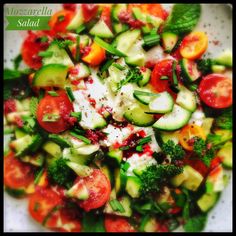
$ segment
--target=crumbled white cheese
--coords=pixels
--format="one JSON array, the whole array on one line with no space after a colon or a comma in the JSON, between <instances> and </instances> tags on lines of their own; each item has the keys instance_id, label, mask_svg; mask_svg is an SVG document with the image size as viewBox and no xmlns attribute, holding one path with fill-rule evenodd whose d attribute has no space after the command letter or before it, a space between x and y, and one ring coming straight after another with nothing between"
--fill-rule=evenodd
<instances>
[{"instance_id":1,"label":"crumbled white cheese","mask_svg":"<svg viewBox=\"0 0 236 236\"><path fill-rule=\"evenodd\" d=\"M146 154L141 155L141 156L138 154L133 154L127 161L130 165L127 171L127 175L130 176L136 175L133 172L134 169L137 169L145 167L153 164L157 164L156 160L153 157Z\"/></svg>"}]
</instances>

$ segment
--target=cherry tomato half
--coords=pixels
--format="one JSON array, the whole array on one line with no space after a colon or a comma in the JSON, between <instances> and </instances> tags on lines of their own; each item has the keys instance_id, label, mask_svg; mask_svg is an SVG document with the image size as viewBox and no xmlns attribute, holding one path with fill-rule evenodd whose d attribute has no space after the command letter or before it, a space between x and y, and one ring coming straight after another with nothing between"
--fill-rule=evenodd
<instances>
[{"instance_id":1,"label":"cherry tomato half","mask_svg":"<svg viewBox=\"0 0 236 236\"><path fill-rule=\"evenodd\" d=\"M51 31L55 34L59 32L61 33L65 33L67 31L66 29L68 25L71 21L75 14L76 13L70 10L61 10L52 15L52 16L49 22L49 26L51 27Z\"/></svg>"},{"instance_id":2,"label":"cherry tomato half","mask_svg":"<svg viewBox=\"0 0 236 236\"><path fill-rule=\"evenodd\" d=\"M125 217L118 216L112 215L106 215L105 217L105 221L104 221L106 232L136 232L136 231L133 227L128 221Z\"/></svg>"},{"instance_id":3,"label":"cherry tomato half","mask_svg":"<svg viewBox=\"0 0 236 236\"><path fill-rule=\"evenodd\" d=\"M77 208L67 207L66 205L64 206L53 213L47 221L45 226L53 230L61 232L81 232L81 226L80 213Z\"/></svg>"},{"instance_id":4,"label":"cherry tomato half","mask_svg":"<svg viewBox=\"0 0 236 236\"><path fill-rule=\"evenodd\" d=\"M13 189L26 188L34 181L34 172L33 167L28 164L22 162L16 157L15 156L13 152L11 152L6 156L4 158L4 184L8 187Z\"/></svg>"},{"instance_id":5,"label":"cherry tomato half","mask_svg":"<svg viewBox=\"0 0 236 236\"><path fill-rule=\"evenodd\" d=\"M25 39L22 45L21 52L23 60L30 68L35 69L39 69L42 65L42 57L38 56L38 54L40 51L44 51L48 48L49 44L47 40L45 41L40 39L47 37L48 39L48 34L44 33L46 32L39 31L35 32L29 31L29 33L27 37Z\"/></svg>"},{"instance_id":6,"label":"cherry tomato half","mask_svg":"<svg viewBox=\"0 0 236 236\"><path fill-rule=\"evenodd\" d=\"M203 129L199 126L194 124L189 124L185 126L184 126L181 130L179 134L179 141L181 145L182 145L184 149L191 151L193 150L193 142L190 142L192 138L197 137L201 138L205 140L206 138L206 136Z\"/></svg>"},{"instance_id":7,"label":"cherry tomato half","mask_svg":"<svg viewBox=\"0 0 236 236\"><path fill-rule=\"evenodd\" d=\"M203 32L193 32L186 36L185 36L181 44L180 49L180 54L185 58L195 60L193 59L198 59L203 55L207 48L208 44L208 39L207 35Z\"/></svg>"},{"instance_id":8,"label":"cherry tomato half","mask_svg":"<svg viewBox=\"0 0 236 236\"><path fill-rule=\"evenodd\" d=\"M42 223L47 215L51 212L53 208L57 206L62 204L62 199L60 195L56 192L50 188L37 188L35 192L29 197L29 202L28 209L30 214L37 222Z\"/></svg>"},{"instance_id":9,"label":"cherry tomato half","mask_svg":"<svg viewBox=\"0 0 236 236\"><path fill-rule=\"evenodd\" d=\"M156 92L162 92L166 91L170 93L174 98L176 98L176 94L170 89L170 86L173 80L172 71L173 60L171 59L165 59L156 63L151 75L151 80L150 82L153 88ZM163 76L168 76L169 79L166 80L162 80L161 77Z\"/></svg>"},{"instance_id":10,"label":"cherry tomato half","mask_svg":"<svg viewBox=\"0 0 236 236\"><path fill-rule=\"evenodd\" d=\"M110 195L111 190L111 186L109 181L105 175L99 170L98 169L94 169L92 174L89 176L84 178L78 177L75 182L82 181L85 185L89 192L89 199L85 200L79 202L79 206L85 210L86 211L90 211L91 209L95 209L100 207L104 205L108 200Z\"/></svg>"},{"instance_id":11,"label":"cherry tomato half","mask_svg":"<svg viewBox=\"0 0 236 236\"><path fill-rule=\"evenodd\" d=\"M70 128L70 114L73 110L73 105L70 101L65 91L61 90L55 92L59 95L54 97L48 94L45 95L40 101L37 110L37 120L42 128L43 128L47 131L53 133L59 133L69 128ZM44 121L45 119L45 114L49 119L51 113L52 117L55 121ZM56 119L52 116L57 116Z\"/></svg>"},{"instance_id":12,"label":"cherry tomato half","mask_svg":"<svg viewBox=\"0 0 236 236\"><path fill-rule=\"evenodd\" d=\"M199 88L199 92L201 100L209 106L215 108L226 108L232 105L233 100L232 91L232 80L228 78L227 79L224 75L218 74L210 74L203 78L200 83Z\"/></svg>"},{"instance_id":13,"label":"cherry tomato half","mask_svg":"<svg viewBox=\"0 0 236 236\"><path fill-rule=\"evenodd\" d=\"M94 18L96 16L99 6L95 4L82 4L81 7L84 20L84 22L87 22Z\"/></svg>"}]
</instances>

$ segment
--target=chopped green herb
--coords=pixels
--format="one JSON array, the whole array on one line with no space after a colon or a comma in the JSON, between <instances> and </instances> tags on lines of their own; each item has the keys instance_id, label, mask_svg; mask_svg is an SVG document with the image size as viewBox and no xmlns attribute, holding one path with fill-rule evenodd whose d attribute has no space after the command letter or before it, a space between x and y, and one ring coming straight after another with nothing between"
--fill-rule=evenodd
<instances>
[{"instance_id":1,"label":"chopped green herb","mask_svg":"<svg viewBox=\"0 0 236 236\"><path fill-rule=\"evenodd\" d=\"M125 210L122 205L118 200L114 199L110 201L109 202L110 206L112 207L113 211L118 211L122 213L126 211Z\"/></svg>"},{"instance_id":2,"label":"chopped green herb","mask_svg":"<svg viewBox=\"0 0 236 236\"><path fill-rule=\"evenodd\" d=\"M41 43L48 42L48 37L46 36L42 36L40 39L40 41Z\"/></svg>"},{"instance_id":3,"label":"chopped green herb","mask_svg":"<svg viewBox=\"0 0 236 236\"><path fill-rule=\"evenodd\" d=\"M55 91L48 91L48 94L54 97L55 97L59 96L57 92Z\"/></svg>"},{"instance_id":4,"label":"chopped green herb","mask_svg":"<svg viewBox=\"0 0 236 236\"><path fill-rule=\"evenodd\" d=\"M58 16L57 20L58 18L58 22L61 22L65 20L65 16L63 15L59 15L61 16Z\"/></svg>"},{"instance_id":5,"label":"chopped green herb","mask_svg":"<svg viewBox=\"0 0 236 236\"><path fill-rule=\"evenodd\" d=\"M60 119L60 115L56 114L45 114L43 117L42 121L47 122L55 122L59 120Z\"/></svg>"},{"instance_id":6,"label":"chopped green herb","mask_svg":"<svg viewBox=\"0 0 236 236\"><path fill-rule=\"evenodd\" d=\"M124 162L126 163L122 163L121 168L125 173L129 168L130 166L129 162Z\"/></svg>"},{"instance_id":7,"label":"chopped green herb","mask_svg":"<svg viewBox=\"0 0 236 236\"><path fill-rule=\"evenodd\" d=\"M86 131L81 129L75 128L74 129L74 131L78 134L83 135L87 132Z\"/></svg>"},{"instance_id":8,"label":"chopped green herb","mask_svg":"<svg viewBox=\"0 0 236 236\"><path fill-rule=\"evenodd\" d=\"M141 152L143 151L143 149L142 145L138 145L137 147L136 145L136 151Z\"/></svg>"},{"instance_id":9,"label":"chopped green herb","mask_svg":"<svg viewBox=\"0 0 236 236\"><path fill-rule=\"evenodd\" d=\"M76 30L76 33L79 34L86 29L85 25L84 24L80 25Z\"/></svg>"},{"instance_id":10,"label":"chopped green herb","mask_svg":"<svg viewBox=\"0 0 236 236\"><path fill-rule=\"evenodd\" d=\"M178 82L176 72L176 61L173 61L172 66L172 71L173 85L176 86L178 85Z\"/></svg>"},{"instance_id":11,"label":"chopped green herb","mask_svg":"<svg viewBox=\"0 0 236 236\"><path fill-rule=\"evenodd\" d=\"M78 62L79 62L80 58L80 36L77 36L76 39L76 52L75 61Z\"/></svg>"},{"instance_id":12,"label":"chopped green herb","mask_svg":"<svg viewBox=\"0 0 236 236\"><path fill-rule=\"evenodd\" d=\"M81 112L72 112L71 111L70 116L77 118L78 123L80 120L81 122L82 114Z\"/></svg>"},{"instance_id":13,"label":"chopped green herb","mask_svg":"<svg viewBox=\"0 0 236 236\"><path fill-rule=\"evenodd\" d=\"M66 87L66 91L69 98L72 103L75 99L75 98L71 89L71 87Z\"/></svg>"},{"instance_id":14,"label":"chopped green herb","mask_svg":"<svg viewBox=\"0 0 236 236\"><path fill-rule=\"evenodd\" d=\"M145 144L152 141L152 140L151 136L148 136L143 138L139 140L138 139L138 144L141 145Z\"/></svg>"},{"instance_id":15,"label":"chopped green herb","mask_svg":"<svg viewBox=\"0 0 236 236\"><path fill-rule=\"evenodd\" d=\"M43 173L44 169L45 168L41 168L41 170L37 172L37 173L34 180L34 184L36 184L37 185Z\"/></svg>"},{"instance_id":16,"label":"chopped green herb","mask_svg":"<svg viewBox=\"0 0 236 236\"><path fill-rule=\"evenodd\" d=\"M123 151L126 150L130 149L130 146L123 146L119 148L119 149Z\"/></svg>"},{"instance_id":17,"label":"chopped green herb","mask_svg":"<svg viewBox=\"0 0 236 236\"><path fill-rule=\"evenodd\" d=\"M119 65L121 64L115 63L113 63L112 66L113 66L120 70L124 70L125 68L126 67Z\"/></svg>"},{"instance_id":18,"label":"chopped green herb","mask_svg":"<svg viewBox=\"0 0 236 236\"><path fill-rule=\"evenodd\" d=\"M13 61L14 65L14 69L17 70L19 67L22 60L22 56L20 53L19 55L15 57Z\"/></svg>"},{"instance_id":19,"label":"chopped green herb","mask_svg":"<svg viewBox=\"0 0 236 236\"><path fill-rule=\"evenodd\" d=\"M111 59L109 60L108 60L104 63L106 64L103 64L100 70L101 74L102 73L108 70L108 69L115 60L116 59Z\"/></svg>"},{"instance_id":20,"label":"chopped green herb","mask_svg":"<svg viewBox=\"0 0 236 236\"><path fill-rule=\"evenodd\" d=\"M38 54L38 56L45 57L50 57L54 54L53 53L52 51L40 51Z\"/></svg>"},{"instance_id":21,"label":"chopped green herb","mask_svg":"<svg viewBox=\"0 0 236 236\"><path fill-rule=\"evenodd\" d=\"M87 144L90 144L91 142L91 140L90 140L85 137L81 135L79 135L76 133L72 131L71 130L70 134L80 140Z\"/></svg>"},{"instance_id":22,"label":"chopped green herb","mask_svg":"<svg viewBox=\"0 0 236 236\"><path fill-rule=\"evenodd\" d=\"M160 41L160 35L158 35L155 31L155 33L153 32L152 34L146 35L143 37L144 42L143 47L147 47L148 48L158 45Z\"/></svg>"},{"instance_id":23,"label":"chopped green herb","mask_svg":"<svg viewBox=\"0 0 236 236\"><path fill-rule=\"evenodd\" d=\"M39 202L35 202L34 209L32 209L36 212L37 212L40 206L40 203Z\"/></svg>"}]
</instances>

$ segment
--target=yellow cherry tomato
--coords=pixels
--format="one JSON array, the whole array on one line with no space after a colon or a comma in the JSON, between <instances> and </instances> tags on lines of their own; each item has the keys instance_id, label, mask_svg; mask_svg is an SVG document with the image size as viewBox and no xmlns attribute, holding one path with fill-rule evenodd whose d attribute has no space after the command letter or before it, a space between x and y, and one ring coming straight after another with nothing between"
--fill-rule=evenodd
<instances>
[{"instance_id":1,"label":"yellow cherry tomato","mask_svg":"<svg viewBox=\"0 0 236 236\"><path fill-rule=\"evenodd\" d=\"M181 56L185 58L195 60L193 59L198 59L203 55L207 48L208 44L208 39L207 35L203 32L193 32L186 36L185 36L181 44L180 48L180 52Z\"/></svg>"},{"instance_id":2,"label":"yellow cherry tomato","mask_svg":"<svg viewBox=\"0 0 236 236\"><path fill-rule=\"evenodd\" d=\"M189 124L185 126L181 129L181 130L179 134L179 141L183 148L187 150L192 151L193 149L193 142L191 142L191 139L195 137L198 137L203 139L204 141L206 138L206 136L203 129L199 126L194 124Z\"/></svg>"}]
</instances>

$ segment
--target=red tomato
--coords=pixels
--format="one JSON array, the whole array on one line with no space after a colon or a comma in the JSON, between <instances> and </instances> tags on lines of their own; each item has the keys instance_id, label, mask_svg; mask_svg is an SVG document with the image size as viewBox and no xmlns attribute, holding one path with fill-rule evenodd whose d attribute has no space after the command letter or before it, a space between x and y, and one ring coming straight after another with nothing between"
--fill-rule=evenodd
<instances>
[{"instance_id":1,"label":"red tomato","mask_svg":"<svg viewBox=\"0 0 236 236\"><path fill-rule=\"evenodd\" d=\"M28 209L31 215L34 219L40 223L42 223L47 215L51 212L53 208L57 206L62 204L62 200L61 196L50 188L36 188L36 190L29 198L29 202Z\"/></svg>"},{"instance_id":2,"label":"red tomato","mask_svg":"<svg viewBox=\"0 0 236 236\"><path fill-rule=\"evenodd\" d=\"M87 188L89 192L89 199L85 200L79 202L79 206L85 210L86 211L90 211L91 209L95 209L100 207L104 205L108 200L110 195L111 190L111 186L109 181L105 175L99 170L98 169L94 169L92 174L90 176L82 178L80 177L76 178L76 182L81 181Z\"/></svg>"},{"instance_id":3,"label":"red tomato","mask_svg":"<svg viewBox=\"0 0 236 236\"><path fill-rule=\"evenodd\" d=\"M32 166L29 165L18 160L20 159L16 158L13 152L11 152L6 156L4 158L4 183L7 187L15 189L24 188L29 186L34 180L34 172Z\"/></svg>"},{"instance_id":4,"label":"red tomato","mask_svg":"<svg viewBox=\"0 0 236 236\"><path fill-rule=\"evenodd\" d=\"M112 31L111 15L111 8L109 6L105 6L102 11L101 16L101 18Z\"/></svg>"},{"instance_id":5,"label":"red tomato","mask_svg":"<svg viewBox=\"0 0 236 236\"><path fill-rule=\"evenodd\" d=\"M62 4L64 9L66 10L75 11L76 11L76 4L72 3L68 3L66 4Z\"/></svg>"},{"instance_id":6,"label":"red tomato","mask_svg":"<svg viewBox=\"0 0 236 236\"><path fill-rule=\"evenodd\" d=\"M5 115L12 112L16 112L16 100L12 99L7 99L9 100L5 100L4 103L4 113Z\"/></svg>"},{"instance_id":7,"label":"red tomato","mask_svg":"<svg viewBox=\"0 0 236 236\"><path fill-rule=\"evenodd\" d=\"M57 12L51 17L51 18L49 22L49 26L51 27L52 32L54 32L54 34L58 33L58 32L62 33L66 33L67 30L66 29L68 25L71 21L75 14L76 13L70 10L62 10Z\"/></svg>"},{"instance_id":8,"label":"red tomato","mask_svg":"<svg viewBox=\"0 0 236 236\"><path fill-rule=\"evenodd\" d=\"M106 231L107 232L136 232L136 231L133 227L128 221L125 217L111 215L107 215L106 214L104 223Z\"/></svg>"},{"instance_id":9,"label":"red tomato","mask_svg":"<svg viewBox=\"0 0 236 236\"><path fill-rule=\"evenodd\" d=\"M59 96L54 97L48 94L46 94L44 98L40 100L37 110L37 120L42 128L43 128L47 131L53 133L59 133L71 127L70 120L70 114L73 110L73 105L70 101L65 91L61 90L57 90L59 91L56 91ZM59 116L59 118L55 121L50 122L46 121L43 121L43 119L46 114L51 114Z\"/></svg>"},{"instance_id":10,"label":"red tomato","mask_svg":"<svg viewBox=\"0 0 236 236\"><path fill-rule=\"evenodd\" d=\"M89 21L96 16L98 9L99 8L98 5L94 4L82 4L81 7L84 19L84 22L88 22Z\"/></svg>"},{"instance_id":11,"label":"red tomato","mask_svg":"<svg viewBox=\"0 0 236 236\"><path fill-rule=\"evenodd\" d=\"M225 108L231 106L233 101L232 90L232 80L228 78L227 79L224 75L218 74L210 74L203 78L200 83L199 88L199 92L201 100L209 106L215 108Z\"/></svg>"},{"instance_id":12,"label":"red tomato","mask_svg":"<svg viewBox=\"0 0 236 236\"><path fill-rule=\"evenodd\" d=\"M74 208L69 207L71 208L65 206L65 207L60 208L59 210L53 213L46 223L46 227L47 227L54 230L62 232L81 232L81 222L79 217L80 217L78 210Z\"/></svg>"},{"instance_id":13,"label":"red tomato","mask_svg":"<svg viewBox=\"0 0 236 236\"><path fill-rule=\"evenodd\" d=\"M172 77L172 68L173 60L171 59L165 59L158 62L157 63L154 68L151 75L151 84L153 88L156 92L162 92L166 91L170 93L175 99L176 97L176 95L169 87L173 80ZM159 79L163 76L167 76L170 78L167 80L163 80Z\"/></svg>"},{"instance_id":14,"label":"red tomato","mask_svg":"<svg viewBox=\"0 0 236 236\"><path fill-rule=\"evenodd\" d=\"M21 52L23 60L30 68L35 69L39 69L42 65L42 57L38 56L38 54L40 51L44 51L48 48L49 44L48 42L41 42L41 38L44 37L48 37L46 33L41 31L34 32L30 31L29 32L29 33L22 45Z\"/></svg>"}]
</instances>

